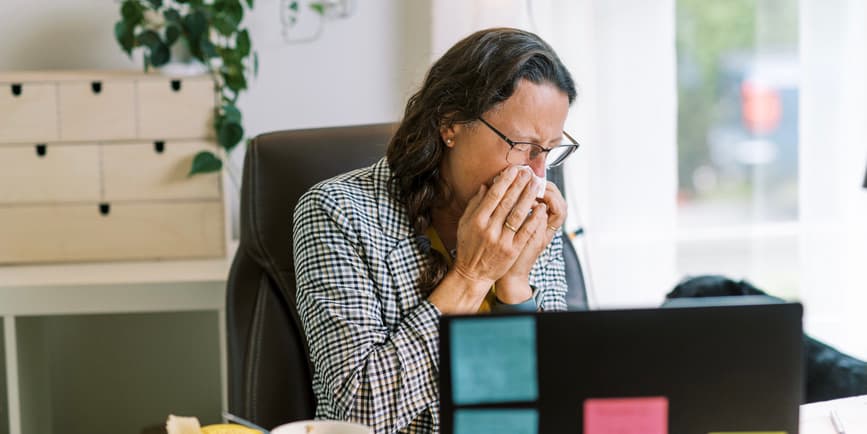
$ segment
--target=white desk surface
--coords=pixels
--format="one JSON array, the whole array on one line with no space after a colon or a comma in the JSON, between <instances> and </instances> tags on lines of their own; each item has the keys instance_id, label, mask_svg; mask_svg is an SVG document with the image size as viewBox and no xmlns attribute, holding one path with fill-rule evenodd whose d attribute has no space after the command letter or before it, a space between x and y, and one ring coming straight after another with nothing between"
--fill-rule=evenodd
<instances>
[{"instance_id":1,"label":"white desk surface","mask_svg":"<svg viewBox=\"0 0 867 434\"><path fill-rule=\"evenodd\" d=\"M843 423L846 434L867 434L867 395L802 405L800 412L800 434L837 434L830 418L830 410L834 409Z\"/></svg>"}]
</instances>

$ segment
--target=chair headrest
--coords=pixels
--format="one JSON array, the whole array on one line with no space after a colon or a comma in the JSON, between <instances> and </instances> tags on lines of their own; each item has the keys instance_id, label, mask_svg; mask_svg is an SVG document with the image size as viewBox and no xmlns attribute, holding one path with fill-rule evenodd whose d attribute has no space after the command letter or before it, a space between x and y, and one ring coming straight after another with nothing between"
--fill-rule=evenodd
<instances>
[{"instance_id":1,"label":"chair headrest","mask_svg":"<svg viewBox=\"0 0 867 434\"><path fill-rule=\"evenodd\" d=\"M280 280L294 276L292 257L292 218L294 209L300 196L316 183L345 172L370 165L384 156L387 143L395 130L395 124L374 124L367 125L272 132L260 135L251 142L246 154L241 197L241 236L239 250L243 249L264 267L272 272L272 276ZM294 288L294 282L279 282L283 288Z\"/></svg>"}]
</instances>

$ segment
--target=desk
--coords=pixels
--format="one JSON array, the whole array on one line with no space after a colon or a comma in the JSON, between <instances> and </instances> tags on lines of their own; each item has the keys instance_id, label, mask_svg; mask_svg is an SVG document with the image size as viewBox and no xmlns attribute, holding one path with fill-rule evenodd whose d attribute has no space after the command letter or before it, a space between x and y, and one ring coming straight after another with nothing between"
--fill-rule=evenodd
<instances>
[{"instance_id":1,"label":"desk","mask_svg":"<svg viewBox=\"0 0 867 434\"><path fill-rule=\"evenodd\" d=\"M831 409L836 410L845 427L847 434L867 433L867 395L802 405L800 413L800 434L837 434L831 422L829 415Z\"/></svg>"}]
</instances>

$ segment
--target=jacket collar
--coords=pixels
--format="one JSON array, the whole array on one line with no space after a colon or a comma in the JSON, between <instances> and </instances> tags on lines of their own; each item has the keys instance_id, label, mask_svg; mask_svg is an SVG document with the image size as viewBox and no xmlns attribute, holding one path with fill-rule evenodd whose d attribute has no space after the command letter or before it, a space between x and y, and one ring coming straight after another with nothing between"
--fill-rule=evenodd
<instances>
[{"instance_id":1,"label":"jacket collar","mask_svg":"<svg viewBox=\"0 0 867 434\"><path fill-rule=\"evenodd\" d=\"M400 240L414 236L413 231L406 207L396 199L396 195L390 194L389 187L389 180L392 175L391 169L387 162L386 158L383 158L373 165L372 170L373 179L375 187L375 193L378 205L378 214L377 219L383 233L392 238Z\"/></svg>"}]
</instances>

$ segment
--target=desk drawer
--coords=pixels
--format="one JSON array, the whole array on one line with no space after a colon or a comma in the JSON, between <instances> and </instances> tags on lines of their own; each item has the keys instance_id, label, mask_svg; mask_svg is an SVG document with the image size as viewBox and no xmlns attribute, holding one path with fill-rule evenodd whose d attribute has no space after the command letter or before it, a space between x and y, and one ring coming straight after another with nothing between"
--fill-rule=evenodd
<instances>
[{"instance_id":1,"label":"desk drawer","mask_svg":"<svg viewBox=\"0 0 867 434\"><path fill-rule=\"evenodd\" d=\"M0 204L51 202L80 202L85 201L96 202L100 201L100 161L98 145L50 145L8 146L0 147Z\"/></svg>"},{"instance_id":2,"label":"desk drawer","mask_svg":"<svg viewBox=\"0 0 867 434\"><path fill-rule=\"evenodd\" d=\"M59 84L60 130L61 139L65 141L85 141L134 139L136 135L135 118L135 82L128 80L106 80L87 82L64 82Z\"/></svg>"},{"instance_id":3,"label":"desk drawer","mask_svg":"<svg viewBox=\"0 0 867 434\"><path fill-rule=\"evenodd\" d=\"M57 89L55 84L31 83L24 82L20 83L5 82L0 84L0 143L28 143L58 140Z\"/></svg>"},{"instance_id":4,"label":"desk drawer","mask_svg":"<svg viewBox=\"0 0 867 434\"><path fill-rule=\"evenodd\" d=\"M201 201L203 202L129 203L110 204L107 214L102 214L98 204L78 205L0 206L0 263L59 262L111 260L143 260L212 257L225 256L224 238L223 207L221 201Z\"/></svg>"},{"instance_id":5,"label":"desk drawer","mask_svg":"<svg viewBox=\"0 0 867 434\"><path fill-rule=\"evenodd\" d=\"M215 105L215 97L214 84L208 76L184 79L147 79L138 81L138 113L139 117L138 136L144 139L160 140L175 139L195 139L213 137L213 113Z\"/></svg>"},{"instance_id":6,"label":"desk drawer","mask_svg":"<svg viewBox=\"0 0 867 434\"><path fill-rule=\"evenodd\" d=\"M217 152L216 144L205 142L171 142L102 145L105 200L111 201L122 200L198 199L218 199L220 195L220 180L219 173L203 174L187 177L194 157L199 152L205 150Z\"/></svg>"}]
</instances>

